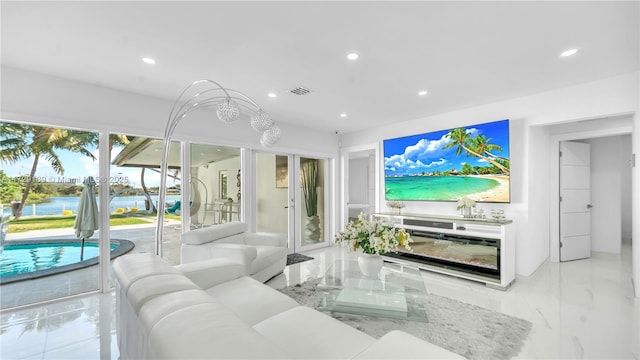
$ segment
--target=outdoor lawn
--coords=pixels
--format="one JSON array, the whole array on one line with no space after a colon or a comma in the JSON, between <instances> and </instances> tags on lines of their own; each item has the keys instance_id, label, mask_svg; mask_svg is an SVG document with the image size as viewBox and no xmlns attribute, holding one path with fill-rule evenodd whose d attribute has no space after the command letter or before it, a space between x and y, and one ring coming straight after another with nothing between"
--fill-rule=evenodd
<instances>
[{"instance_id":1,"label":"outdoor lawn","mask_svg":"<svg viewBox=\"0 0 640 360\"><path fill-rule=\"evenodd\" d=\"M68 228L73 228L75 220L75 215L61 215L59 216L46 216L24 217L17 220L12 220L9 222L8 233L16 233L37 230ZM156 220L156 215L137 214L127 213L125 214L112 214L110 218L110 226L132 225L139 224L147 224ZM179 216L166 214L164 219L180 219Z\"/></svg>"}]
</instances>

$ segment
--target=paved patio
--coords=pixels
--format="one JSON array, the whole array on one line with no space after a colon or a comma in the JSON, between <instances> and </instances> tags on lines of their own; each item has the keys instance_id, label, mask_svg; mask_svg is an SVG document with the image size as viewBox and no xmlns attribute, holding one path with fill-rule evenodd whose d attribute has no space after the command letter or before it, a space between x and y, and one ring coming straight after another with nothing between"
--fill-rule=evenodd
<instances>
[{"instance_id":1,"label":"paved patio","mask_svg":"<svg viewBox=\"0 0 640 360\"><path fill-rule=\"evenodd\" d=\"M58 298L96 290L98 286L98 266L92 266L87 268L71 271L41 278L0 285L0 309L4 310L9 308ZM111 228L111 238L128 240L134 242L135 246L132 252L145 253L155 253L155 223L149 224L121 226ZM164 258L172 264L179 264L180 252L180 237L181 231L178 222L168 222L164 227L163 250ZM74 229L70 228L32 231L22 233L8 234L7 241L29 239L37 240L48 239L75 239ZM97 232L91 239L98 239Z\"/></svg>"}]
</instances>

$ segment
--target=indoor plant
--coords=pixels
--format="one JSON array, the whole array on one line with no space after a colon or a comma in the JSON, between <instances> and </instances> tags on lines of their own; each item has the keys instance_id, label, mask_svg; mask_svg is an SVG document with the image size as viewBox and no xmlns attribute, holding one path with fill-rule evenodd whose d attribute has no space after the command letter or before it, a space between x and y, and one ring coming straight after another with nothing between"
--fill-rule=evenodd
<instances>
[{"instance_id":1,"label":"indoor plant","mask_svg":"<svg viewBox=\"0 0 640 360\"><path fill-rule=\"evenodd\" d=\"M349 222L343 231L336 235L336 243L349 242L352 250L356 251L361 248L363 253L357 260L363 273L368 276L377 276L382 266L383 261L380 255L390 252L397 252L400 246L406 250L411 251L410 244L412 240L406 230L386 224L379 220L369 220L362 212L356 220Z\"/></svg>"}]
</instances>

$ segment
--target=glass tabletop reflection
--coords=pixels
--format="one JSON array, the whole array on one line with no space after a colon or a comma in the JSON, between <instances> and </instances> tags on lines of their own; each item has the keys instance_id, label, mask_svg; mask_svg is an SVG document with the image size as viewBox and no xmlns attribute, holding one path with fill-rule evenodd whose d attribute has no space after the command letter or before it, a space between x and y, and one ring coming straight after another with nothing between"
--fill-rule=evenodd
<instances>
[{"instance_id":1,"label":"glass tabletop reflection","mask_svg":"<svg viewBox=\"0 0 640 360\"><path fill-rule=\"evenodd\" d=\"M423 302L427 295L426 289L418 268L409 265L385 262L377 277L370 277L363 275L359 268L358 262L354 260L337 260L327 271L318 286L321 295L316 306L317 310L338 312L378 317L383 317L426 322L427 318Z\"/></svg>"}]
</instances>

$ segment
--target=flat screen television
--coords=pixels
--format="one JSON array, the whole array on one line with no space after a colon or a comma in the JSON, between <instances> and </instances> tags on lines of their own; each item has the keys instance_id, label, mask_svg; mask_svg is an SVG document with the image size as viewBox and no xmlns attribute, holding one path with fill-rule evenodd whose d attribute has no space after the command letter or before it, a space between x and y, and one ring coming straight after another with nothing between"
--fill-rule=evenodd
<instances>
[{"instance_id":1,"label":"flat screen television","mask_svg":"<svg viewBox=\"0 0 640 360\"><path fill-rule=\"evenodd\" d=\"M510 203L509 123L507 119L498 121L391 139L383 140L384 158L384 183L386 200L419 201L456 201L464 196L480 202Z\"/></svg>"}]
</instances>

